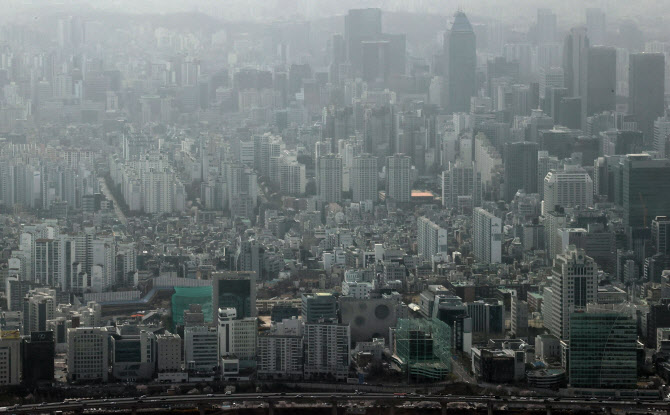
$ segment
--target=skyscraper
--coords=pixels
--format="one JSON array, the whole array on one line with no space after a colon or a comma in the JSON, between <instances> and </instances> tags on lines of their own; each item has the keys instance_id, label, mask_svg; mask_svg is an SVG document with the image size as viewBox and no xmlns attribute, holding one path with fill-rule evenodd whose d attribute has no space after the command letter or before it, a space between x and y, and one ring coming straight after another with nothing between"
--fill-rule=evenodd
<instances>
[{"instance_id":1,"label":"skyscraper","mask_svg":"<svg viewBox=\"0 0 670 415\"><path fill-rule=\"evenodd\" d=\"M505 200L511 201L518 190L522 189L527 193L537 193L538 177L537 169L538 151L539 147L537 143L528 142L505 143L504 154L504 190Z\"/></svg>"},{"instance_id":2,"label":"skyscraper","mask_svg":"<svg viewBox=\"0 0 670 415\"><path fill-rule=\"evenodd\" d=\"M563 66L565 78L565 86L568 91L568 97L582 97L581 107L582 121L585 125L586 118L585 115L588 105L586 101L587 85L587 69L588 51L590 43L585 27L576 27L571 29L565 40L563 54Z\"/></svg>"},{"instance_id":3,"label":"skyscraper","mask_svg":"<svg viewBox=\"0 0 670 415\"><path fill-rule=\"evenodd\" d=\"M652 159L648 154L629 154L623 161L623 194L624 224L628 231L636 229L649 227L656 216L662 216L670 212L670 179L670 159Z\"/></svg>"},{"instance_id":4,"label":"skyscraper","mask_svg":"<svg viewBox=\"0 0 670 415\"><path fill-rule=\"evenodd\" d=\"M637 383L637 322L626 313L596 307L589 305L587 312L575 312L571 317L569 363L569 378L571 387L602 388L635 388Z\"/></svg>"},{"instance_id":5,"label":"skyscraper","mask_svg":"<svg viewBox=\"0 0 670 415\"><path fill-rule=\"evenodd\" d=\"M606 111L613 111L616 106L616 49L611 47L599 46L589 48L588 52L587 85L587 115L597 114Z\"/></svg>"},{"instance_id":6,"label":"skyscraper","mask_svg":"<svg viewBox=\"0 0 670 415\"><path fill-rule=\"evenodd\" d=\"M664 115L665 71L665 55L658 53L637 53L629 55L629 112L638 123L638 129L643 132L646 145L651 145L654 137L654 121Z\"/></svg>"},{"instance_id":7,"label":"skyscraper","mask_svg":"<svg viewBox=\"0 0 670 415\"><path fill-rule=\"evenodd\" d=\"M463 12L459 11L454 16L454 22L450 31L445 34L444 49L444 54L447 60L446 68L447 88L447 107L449 112L469 112L470 104L470 98L476 94L476 81L475 77L476 63L476 37L469 20Z\"/></svg>"},{"instance_id":8,"label":"skyscraper","mask_svg":"<svg viewBox=\"0 0 670 415\"><path fill-rule=\"evenodd\" d=\"M580 207L584 208L593 206L593 181L586 171L577 166L565 166L565 170L561 171L552 171L548 173L544 180L544 192L543 215L552 210L557 205L565 208Z\"/></svg>"},{"instance_id":9,"label":"skyscraper","mask_svg":"<svg viewBox=\"0 0 670 415\"><path fill-rule=\"evenodd\" d=\"M354 158L353 166L351 174L353 201L358 202L368 200L375 202L377 201L377 193L378 175L377 158L369 154L364 154Z\"/></svg>"},{"instance_id":10,"label":"skyscraper","mask_svg":"<svg viewBox=\"0 0 670 415\"><path fill-rule=\"evenodd\" d=\"M539 8L537 11L537 25L536 29L537 33L537 41L538 45L552 43L556 41L556 26L557 20L556 16L551 9L543 8Z\"/></svg>"},{"instance_id":11,"label":"skyscraper","mask_svg":"<svg viewBox=\"0 0 670 415\"><path fill-rule=\"evenodd\" d=\"M570 245L564 254L556 256L552 270L551 303L551 325L547 326L553 334L567 340L570 335L570 315L575 311L585 309L588 303L595 303L597 293L597 264L589 257L585 253L583 249L577 249L574 245Z\"/></svg>"},{"instance_id":12,"label":"skyscraper","mask_svg":"<svg viewBox=\"0 0 670 415\"><path fill-rule=\"evenodd\" d=\"M417 218L417 234L418 254L425 260L430 261L435 254L439 252L447 252L447 230L443 228L425 216Z\"/></svg>"},{"instance_id":13,"label":"skyscraper","mask_svg":"<svg viewBox=\"0 0 670 415\"><path fill-rule=\"evenodd\" d=\"M212 302L213 314L213 321L218 321L218 308L235 308L237 319L248 317L254 317L257 315L256 304L256 273L252 271L227 271L212 274L213 296Z\"/></svg>"},{"instance_id":14,"label":"skyscraper","mask_svg":"<svg viewBox=\"0 0 670 415\"><path fill-rule=\"evenodd\" d=\"M473 216L473 232L472 239L474 255L476 260L481 263L488 264L500 263L502 258L502 223L501 219L482 208L475 208Z\"/></svg>"},{"instance_id":15,"label":"skyscraper","mask_svg":"<svg viewBox=\"0 0 670 415\"><path fill-rule=\"evenodd\" d=\"M379 40L382 33L382 27L381 18L382 14L381 9L375 8L370 8L366 9L354 9L349 11L345 18L345 34L346 56L354 71L358 73L362 72L363 62L363 46L361 42L371 40Z\"/></svg>"},{"instance_id":16,"label":"skyscraper","mask_svg":"<svg viewBox=\"0 0 670 415\"><path fill-rule=\"evenodd\" d=\"M328 154L318 158L317 163L317 183L319 199L328 203L340 203L342 200L342 189L343 171L342 158L338 155Z\"/></svg>"},{"instance_id":17,"label":"skyscraper","mask_svg":"<svg viewBox=\"0 0 670 415\"><path fill-rule=\"evenodd\" d=\"M586 8L586 25L589 37L592 45L606 45L606 15L600 8Z\"/></svg>"},{"instance_id":18,"label":"skyscraper","mask_svg":"<svg viewBox=\"0 0 670 415\"><path fill-rule=\"evenodd\" d=\"M455 163L449 163L448 169L442 173L442 204L447 208L458 209L462 212L466 206L462 205L467 204L470 209L481 205L481 195L482 191L481 174L475 170L474 162L468 163L464 163L459 160Z\"/></svg>"},{"instance_id":19,"label":"skyscraper","mask_svg":"<svg viewBox=\"0 0 670 415\"><path fill-rule=\"evenodd\" d=\"M661 117L654 121L654 136L653 149L658 152L661 157L667 157L670 153L670 117L665 116Z\"/></svg>"},{"instance_id":20,"label":"skyscraper","mask_svg":"<svg viewBox=\"0 0 670 415\"><path fill-rule=\"evenodd\" d=\"M411 194L410 171L410 157L403 154L395 154L397 155L387 157L387 186L386 197L402 203L409 202Z\"/></svg>"}]
</instances>

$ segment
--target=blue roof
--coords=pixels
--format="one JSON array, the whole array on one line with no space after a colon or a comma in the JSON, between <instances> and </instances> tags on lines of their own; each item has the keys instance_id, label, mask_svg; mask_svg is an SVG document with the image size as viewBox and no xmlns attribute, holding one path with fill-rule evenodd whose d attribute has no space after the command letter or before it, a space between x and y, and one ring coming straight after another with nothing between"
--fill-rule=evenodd
<instances>
[{"instance_id":1,"label":"blue roof","mask_svg":"<svg viewBox=\"0 0 670 415\"><path fill-rule=\"evenodd\" d=\"M454 21L451 30L453 32L473 32L473 29L466 15L463 12L459 11L454 14Z\"/></svg>"}]
</instances>

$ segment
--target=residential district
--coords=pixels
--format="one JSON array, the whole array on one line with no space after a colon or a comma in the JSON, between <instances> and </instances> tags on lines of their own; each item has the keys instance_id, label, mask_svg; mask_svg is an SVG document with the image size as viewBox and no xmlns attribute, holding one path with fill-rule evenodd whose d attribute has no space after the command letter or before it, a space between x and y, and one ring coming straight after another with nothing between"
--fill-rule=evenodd
<instances>
[{"instance_id":1,"label":"residential district","mask_svg":"<svg viewBox=\"0 0 670 415\"><path fill-rule=\"evenodd\" d=\"M670 378L670 190L669 45L667 28L607 17L602 9L588 9L573 20L559 21L550 9L539 9L532 19L513 25L452 10L440 16L355 8L338 17L261 23L228 23L200 14L113 14L86 8L63 15L57 5L36 2L17 20L4 23L0 31L0 379L8 406L44 397L99 396L117 385L130 397L157 385L174 392L181 384L196 392L243 390L299 390L323 386L352 392L375 387L388 392L485 393L500 395L664 400Z\"/></svg>"}]
</instances>

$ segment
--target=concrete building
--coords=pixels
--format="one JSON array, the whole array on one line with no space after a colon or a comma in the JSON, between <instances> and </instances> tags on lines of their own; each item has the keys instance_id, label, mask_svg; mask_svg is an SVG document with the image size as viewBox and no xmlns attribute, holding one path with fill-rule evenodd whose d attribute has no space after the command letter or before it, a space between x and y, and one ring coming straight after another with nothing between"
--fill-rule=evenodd
<instances>
[{"instance_id":1,"label":"concrete building","mask_svg":"<svg viewBox=\"0 0 670 415\"><path fill-rule=\"evenodd\" d=\"M479 263L492 264L500 263L502 259L502 220L491 213L481 208L475 208L473 218L473 250L475 258Z\"/></svg>"},{"instance_id":2,"label":"concrete building","mask_svg":"<svg viewBox=\"0 0 670 415\"><path fill-rule=\"evenodd\" d=\"M324 379L332 377L337 380L345 380L348 375L350 360L350 350L351 338L349 325L339 324L333 322L328 323L305 323L304 345L305 349L304 372L304 376L306 380Z\"/></svg>"},{"instance_id":3,"label":"concrete building","mask_svg":"<svg viewBox=\"0 0 670 415\"><path fill-rule=\"evenodd\" d=\"M316 293L312 294L302 294L302 318L305 323L316 323L322 319L328 320L333 319L337 320L337 302L335 297L329 293Z\"/></svg>"},{"instance_id":4,"label":"concrete building","mask_svg":"<svg viewBox=\"0 0 670 415\"><path fill-rule=\"evenodd\" d=\"M68 328L67 369L68 382L79 382L98 381L107 382L109 377L109 336L112 334L104 327L98 328L86 327Z\"/></svg>"},{"instance_id":5,"label":"concrete building","mask_svg":"<svg viewBox=\"0 0 670 415\"><path fill-rule=\"evenodd\" d=\"M427 261L431 261L433 256L434 255L441 252L447 252L447 242L448 234L447 230L443 228L425 216L417 218L417 233L418 255Z\"/></svg>"},{"instance_id":6,"label":"concrete building","mask_svg":"<svg viewBox=\"0 0 670 415\"><path fill-rule=\"evenodd\" d=\"M301 379L303 375L303 326L301 321L297 319L286 319L281 322L273 325L270 332L258 337L258 356L257 373L259 378L268 379Z\"/></svg>"},{"instance_id":7,"label":"concrete building","mask_svg":"<svg viewBox=\"0 0 670 415\"><path fill-rule=\"evenodd\" d=\"M378 174L377 157L367 154L354 157L351 173L352 195L352 201L358 202L370 199L373 203L377 201L378 195Z\"/></svg>"},{"instance_id":8,"label":"concrete building","mask_svg":"<svg viewBox=\"0 0 670 415\"><path fill-rule=\"evenodd\" d=\"M386 189L386 197L397 202L405 203L410 201L411 189L410 171L411 157L401 154L395 154L397 155L387 157L386 170L386 180L387 184Z\"/></svg>"},{"instance_id":9,"label":"concrete building","mask_svg":"<svg viewBox=\"0 0 670 415\"><path fill-rule=\"evenodd\" d=\"M329 203L342 203L343 175L343 165L341 156L331 154L327 154L318 158L317 163L317 187L319 199L324 202Z\"/></svg>"},{"instance_id":10,"label":"concrete building","mask_svg":"<svg viewBox=\"0 0 670 415\"><path fill-rule=\"evenodd\" d=\"M157 372L177 372L182 370L182 340L179 335L166 332L165 334L160 334L156 336L157 356Z\"/></svg>"},{"instance_id":11,"label":"concrete building","mask_svg":"<svg viewBox=\"0 0 670 415\"><path fill-rule=\"evenodd\" d=\"M215 371L219 365L218 350L218 336L216 328L201 326L194 326L184 328L184 358L186 369L190 371L194 371L210 373Z\"/></svg>"}]
</instances>

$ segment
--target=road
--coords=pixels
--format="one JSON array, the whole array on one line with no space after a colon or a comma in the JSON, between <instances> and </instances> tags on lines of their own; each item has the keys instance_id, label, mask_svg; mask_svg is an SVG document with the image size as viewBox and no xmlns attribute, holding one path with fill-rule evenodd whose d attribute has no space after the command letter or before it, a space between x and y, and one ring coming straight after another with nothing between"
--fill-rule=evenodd
<instances>
[{"instance_id":1,"label":"road","mask_svg":"<svg viewBox=\"0 0 670 415\"><path fill-rule=\"evenodd\" d=\"M469 383L473 385L478 385L474 378L470 375L468 370L463 367L461 363L464 360L460 359L456 359L452 357L452 371L462 382Z\"/></svg>"},{"instance_id":2,"label":"road","mask_svg":"<svg viewBox=\"0 0 670 415\"><path fill-rule=\"evenodd\" d=\"M514 409L559 410L571 410L580 409L595 412L611 411L613 409L622 410L627 413L636 412L663 411L667 413L670 409L670 402L662 401L605 400L574 398L513 397L481 396L428 395L392 393L315 393L306 394L285 393L247 393L243 394L226 394L155 396L136 398L104 399L89 399L16 406L0 408L0 413L27 414L52 413L56 411L67 411L78 412L102 410L127 410L134 411L147 408L198 408L202 414L206 408L230 405L234 402L242 403L265 403L273 407L281 402L299 404L329 403L333 408L346 402L353 402L391 406L410 405L422 402L430 402L441 405L444 413L449 403L465 403L471 405L482 405L489 408L489 414L494 410Z\"/></svg>"},{"instance_id":3,"label":"road","mask_svg":"<svg viewBox=\"0 0 670 415\"><path fill-rule=\"evenodd\" d=\"M103 177L98 177L99 182L100 184L100 188L103 193L105 197L113 202L115 212L118 219L124 226L127 226L127 219L125 215L122 211L119 204L112 193L107 186L107 185Z\"/></svg>"}]
</instances>

